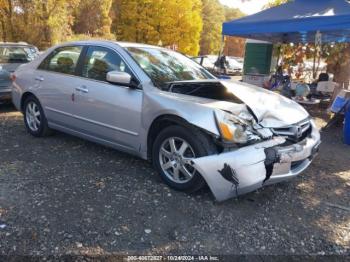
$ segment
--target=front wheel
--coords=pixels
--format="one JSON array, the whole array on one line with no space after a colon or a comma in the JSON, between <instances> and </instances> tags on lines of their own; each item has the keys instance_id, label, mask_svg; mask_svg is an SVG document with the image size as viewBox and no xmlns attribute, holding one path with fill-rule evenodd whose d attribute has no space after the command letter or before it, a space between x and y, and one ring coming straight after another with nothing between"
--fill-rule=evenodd
<instances>
[{"instance_id":1,"label":"front wheel","mask_svg":"<svg viewBox=\"0 0 350 262\"><path fill-rule=\"evenodd\" d=\"M52 132L48 125L44 112L42 108L38 99L33 96L30 96L25 100L24 105L24 121L26 129L30 134L36 137L42 137L50 135Z\"/></svg>"},{"instance_id":2,"label":"front wheel","mask_svg":"<svg viewBox=\"0 0 350 262\"><path fill-rule=\"evenodd\" d=\"M201 189L206 184L200 173L196 170L192 164L192 160L196 158L209 155L216 152L215 146L211 140L200 131L194 128L187 128L180 126L170 126L161 131L154 143L153 148L152 157L154 165L164 181L171 187L177 190L191 192Z\"/></svg>"}]
</instances>

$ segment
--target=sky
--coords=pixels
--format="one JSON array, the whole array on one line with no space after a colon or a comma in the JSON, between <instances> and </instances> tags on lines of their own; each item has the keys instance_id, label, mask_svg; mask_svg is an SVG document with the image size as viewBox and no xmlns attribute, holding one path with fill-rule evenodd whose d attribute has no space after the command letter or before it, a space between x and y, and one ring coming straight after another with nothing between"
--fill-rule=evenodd
<instances>
[{"instance_id":1,"label":"sky","mask_svg":"<svg viewBox=\"0 0 350 262\"><path fill-rule=\"evenodd\" d=\"M244 13L248 15L256 13L262 10L263 6L267 4L268 0L253 0L245 1L246 2L242 3L244 1L239 0L219 0L221 3L234 8L238 8Z\"/></svg>"}]
</instances>

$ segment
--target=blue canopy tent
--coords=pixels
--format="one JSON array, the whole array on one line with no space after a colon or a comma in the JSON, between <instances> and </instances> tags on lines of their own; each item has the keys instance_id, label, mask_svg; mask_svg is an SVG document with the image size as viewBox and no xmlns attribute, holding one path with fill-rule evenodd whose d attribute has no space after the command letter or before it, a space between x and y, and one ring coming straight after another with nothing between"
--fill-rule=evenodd
<instances>
[{"instance_id":1,"label":"blue canopy tent","mask_svg":"<svg viewBox=\"0 0 350 262\"><path fill-rule=\"evenodd\" d=\"M295 0L288 3L262 11L256 14L239 19L224 23L222 33L223 35L240 37L267 41L275 43L311 43L315 42L317 32L321 33L321 39L322 43L340 42L350 42L350 2L345 0Z\"/></svg>"}]
</instances>

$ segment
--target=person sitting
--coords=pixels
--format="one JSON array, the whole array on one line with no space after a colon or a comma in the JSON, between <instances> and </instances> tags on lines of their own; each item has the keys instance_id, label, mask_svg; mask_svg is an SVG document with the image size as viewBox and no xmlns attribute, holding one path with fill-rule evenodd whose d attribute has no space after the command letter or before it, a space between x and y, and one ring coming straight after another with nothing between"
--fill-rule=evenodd
<instances>
[{"instance_id":1,"label":"person sitting","mask_svg":"<svg viewBox=\"0 0 350 262\"><path fill-rule=\"evenodd\" d=\"M328 73L321 73L318 78L318 80L311 85L311 92L309 96L311 99L311 97L321 99L327 99L331 98L332 94L337 86L338 84L332 81L330 81L330 78Z\"/></svg>"},{"instance_id":2,"label":"person sitting","mask_svg":"<svg viewBox=\"0 0 350 262\"><path fill-rule=\"evenodd\" d=\"M329 80L329 74L327 73L320 73L319 75L318 82L330 81Z\"/></svg>"}]
</instances>

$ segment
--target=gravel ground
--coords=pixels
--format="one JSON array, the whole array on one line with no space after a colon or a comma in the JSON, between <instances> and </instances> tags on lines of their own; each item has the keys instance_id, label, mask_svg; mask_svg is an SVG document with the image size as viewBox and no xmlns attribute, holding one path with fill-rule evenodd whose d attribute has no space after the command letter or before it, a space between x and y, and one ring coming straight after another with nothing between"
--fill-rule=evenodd
<instances>
[{"instance_id":1,"label":"gravel ground","mask_svg":"<svg viewBox=\"0 0 350 262\"><path fill-rule=\"evenodd\" d=\"M60 133L48 138L40 139L33 138L25 132L21 114L9 106L0 105L0 254L19 255L47 255L80 254L94 255L123 254L258 254L289 255L293 254L350 255L350 147L342 144L340 127L323 133L323 142L319 156L305 173L292 181L268 187L247 195L221 203L216 203L208 189L191 195L173 191L163 184L148 162L130 156L71 136ZM318 125L324 125L323 118L317 118Z\"/></svg>"}]
</instances>

